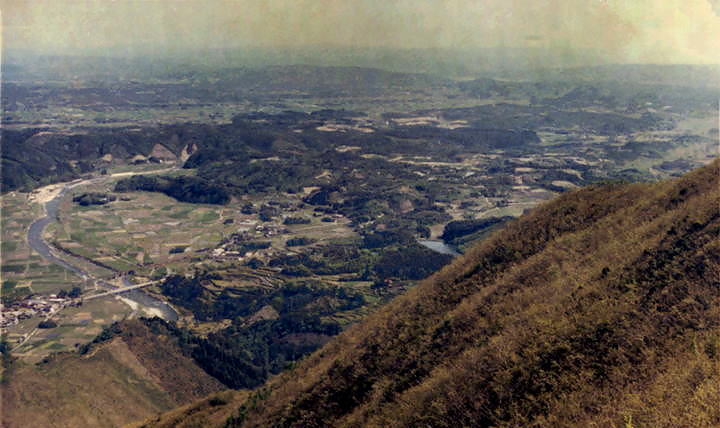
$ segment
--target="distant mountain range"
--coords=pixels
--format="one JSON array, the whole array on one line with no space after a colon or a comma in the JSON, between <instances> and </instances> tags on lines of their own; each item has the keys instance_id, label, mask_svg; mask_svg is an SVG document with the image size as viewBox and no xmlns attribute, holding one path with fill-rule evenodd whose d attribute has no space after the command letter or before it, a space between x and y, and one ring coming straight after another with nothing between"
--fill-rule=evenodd
<instances>
[{"instance_id":1,"label":"distant mountain range","mask_svg":"<svg viewBox=\"0 0 720 428\"><path fill-rule=\"evenodd\" d=\"M399 73L428 74L448 79L465 79L481 77L497 77L542 80L558 78L608 78L633 81L647 79L648 75L654 76L650 81L687 85L720 85L720 65L613 64L592 51L583 51L571 56L545 49L512 48L460 49L410 49L319 47L300 48L246 48L188 51L181 54L147 51L142 47L98 51L93 55L65 55L43 54L26 50L8 49L3 52L3 81L9 81L41 78L48 81L85 76L138 78L159 77L178 71L193 70L199 72L237 67L251 68L311 64L322 67L349 67L374 68Z\"/></svg>"}]
</instances>

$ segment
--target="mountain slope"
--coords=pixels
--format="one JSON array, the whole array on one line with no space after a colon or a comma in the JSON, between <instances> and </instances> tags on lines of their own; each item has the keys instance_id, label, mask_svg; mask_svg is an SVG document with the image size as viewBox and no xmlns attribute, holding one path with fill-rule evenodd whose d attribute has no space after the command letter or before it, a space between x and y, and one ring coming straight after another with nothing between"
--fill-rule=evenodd
<instances>
[{"instance_id":1,"label":"mountain slope","mask_svg":"<svg viewBox=\"0 0 720 428\"><path fill-rule=\"evenodd\" d=\"M12 367L7 380L0 387L1 404L0 421L2 427L45 427L120 426L184 404L225 388L222 384L208 375L189 358L183 355L170 336L143 323L138 321L127 321L115 326L115 332L106 341L95 344L83 355L62 353L36 366Z\"/></svg>"},{"instance_id":2,"label":"mountain slope","mask_svg":"<svg viewBox=\"0 0 720 428\"><path fill-rule=\"evenodd\" d=\"M245 401L219 406L218 411L239 406L227 426L257 427L262 426L373 426L716 426L720 424L720 268L720 160L676 180L653 184L595 186L564 195L515 221L431 278L325 346L291 372L276 377ZM164 426L162 418L145 426Z\"/></svg>"}]
</instances>

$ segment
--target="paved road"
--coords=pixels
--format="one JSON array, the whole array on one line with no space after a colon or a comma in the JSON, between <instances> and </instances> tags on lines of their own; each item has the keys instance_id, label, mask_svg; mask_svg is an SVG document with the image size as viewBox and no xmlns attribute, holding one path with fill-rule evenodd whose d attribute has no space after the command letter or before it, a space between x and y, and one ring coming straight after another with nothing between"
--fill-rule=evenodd
<instances>
[{"instance_id":1,"label":"paved road","mask_svg":"<svg viewBox=\"0 0 720 428\"><path fill-rule=\"evenodd\" d=\"M79 266L72 263L72 258L61 259L55 255L53 250L43 238L43 232L48 225L57 220L60 202L73 187L95 183L107 178L101 177L67 184L57 196L45 204L46 216L39 219L32 223L28 231L27 240L30 247L47 260L66 269L71 271L84 279L92 279L100 286L109 290L113 290L117 287L104 280L94 278ZM162 319L174 321L178 319L178 314L170 305L149 295L141 290L132 290L126 292L123 297L130 299L142 306L159 310L162 314ZM135 285L127 277L123 277L123 282L126 287Z\"/></svg>"}]
</instances>

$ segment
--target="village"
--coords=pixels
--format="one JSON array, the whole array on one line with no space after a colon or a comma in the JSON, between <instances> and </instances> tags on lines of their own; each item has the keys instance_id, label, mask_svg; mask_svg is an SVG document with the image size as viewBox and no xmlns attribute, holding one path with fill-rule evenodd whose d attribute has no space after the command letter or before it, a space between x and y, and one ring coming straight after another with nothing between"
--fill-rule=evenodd
<instances>
[{"instance_id":1,"label":"village","mask_svg":"<svg viewBox=\"0 0 720 428\"><path fill-rule=\"evenodd\" d=\"M6 335L9 327L16 325L21 321L33 318L43 318L45 321L66 307L71 306L78 306L82 304L82 300L76 296L72 297L68 294L64 293L61 295L51 294L48 296L31 295L22 300L7 305L0 301L0 335Z\"/></svg>"}]
</instances>

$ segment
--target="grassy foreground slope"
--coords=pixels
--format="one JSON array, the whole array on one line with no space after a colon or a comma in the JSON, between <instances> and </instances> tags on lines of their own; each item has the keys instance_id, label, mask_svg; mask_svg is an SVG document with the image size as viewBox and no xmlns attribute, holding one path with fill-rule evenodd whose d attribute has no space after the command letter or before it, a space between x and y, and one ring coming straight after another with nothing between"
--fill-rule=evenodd
<instances>
[{"instance_id":1,"label":"grassy foreground slope","mask_svg":"<svg viewBox=\"0 0 720 428\"><path fill-rule=\"evenodd\" d=\"M109 340L92 345L85 354L61 353L38 365L13 366L6 380L0 387L0 426L5 428L22 427L106 427L121 426L134 420L143 419L159 412L166 411L222 389L223 385L195 365L192 359L183 355L170 336L160 331L153 331L144 323L137 321L127 321L115 326L116 334L108 334Z\"/></svg>"},{"instance_id":2,"label":"grassy foreground slope","mask_svg":"<svg viewBox=\"0 0 720 428\"><path fill-rule=\"evenodd\" d=\"M676 180L652 184L594 186L564 195L513 222L443 270L321 348L292 371L278 376L246 399L217 406L217 412L233 409L233 416L220 422L207 416L204 426L256 427L389 426L425 427L494 426L702 427L720 425L720 305L720 160ZM145 426L170 426L161 417ZM173 426L182 426L176 412Z\"/></svg>"}]
</instances>

